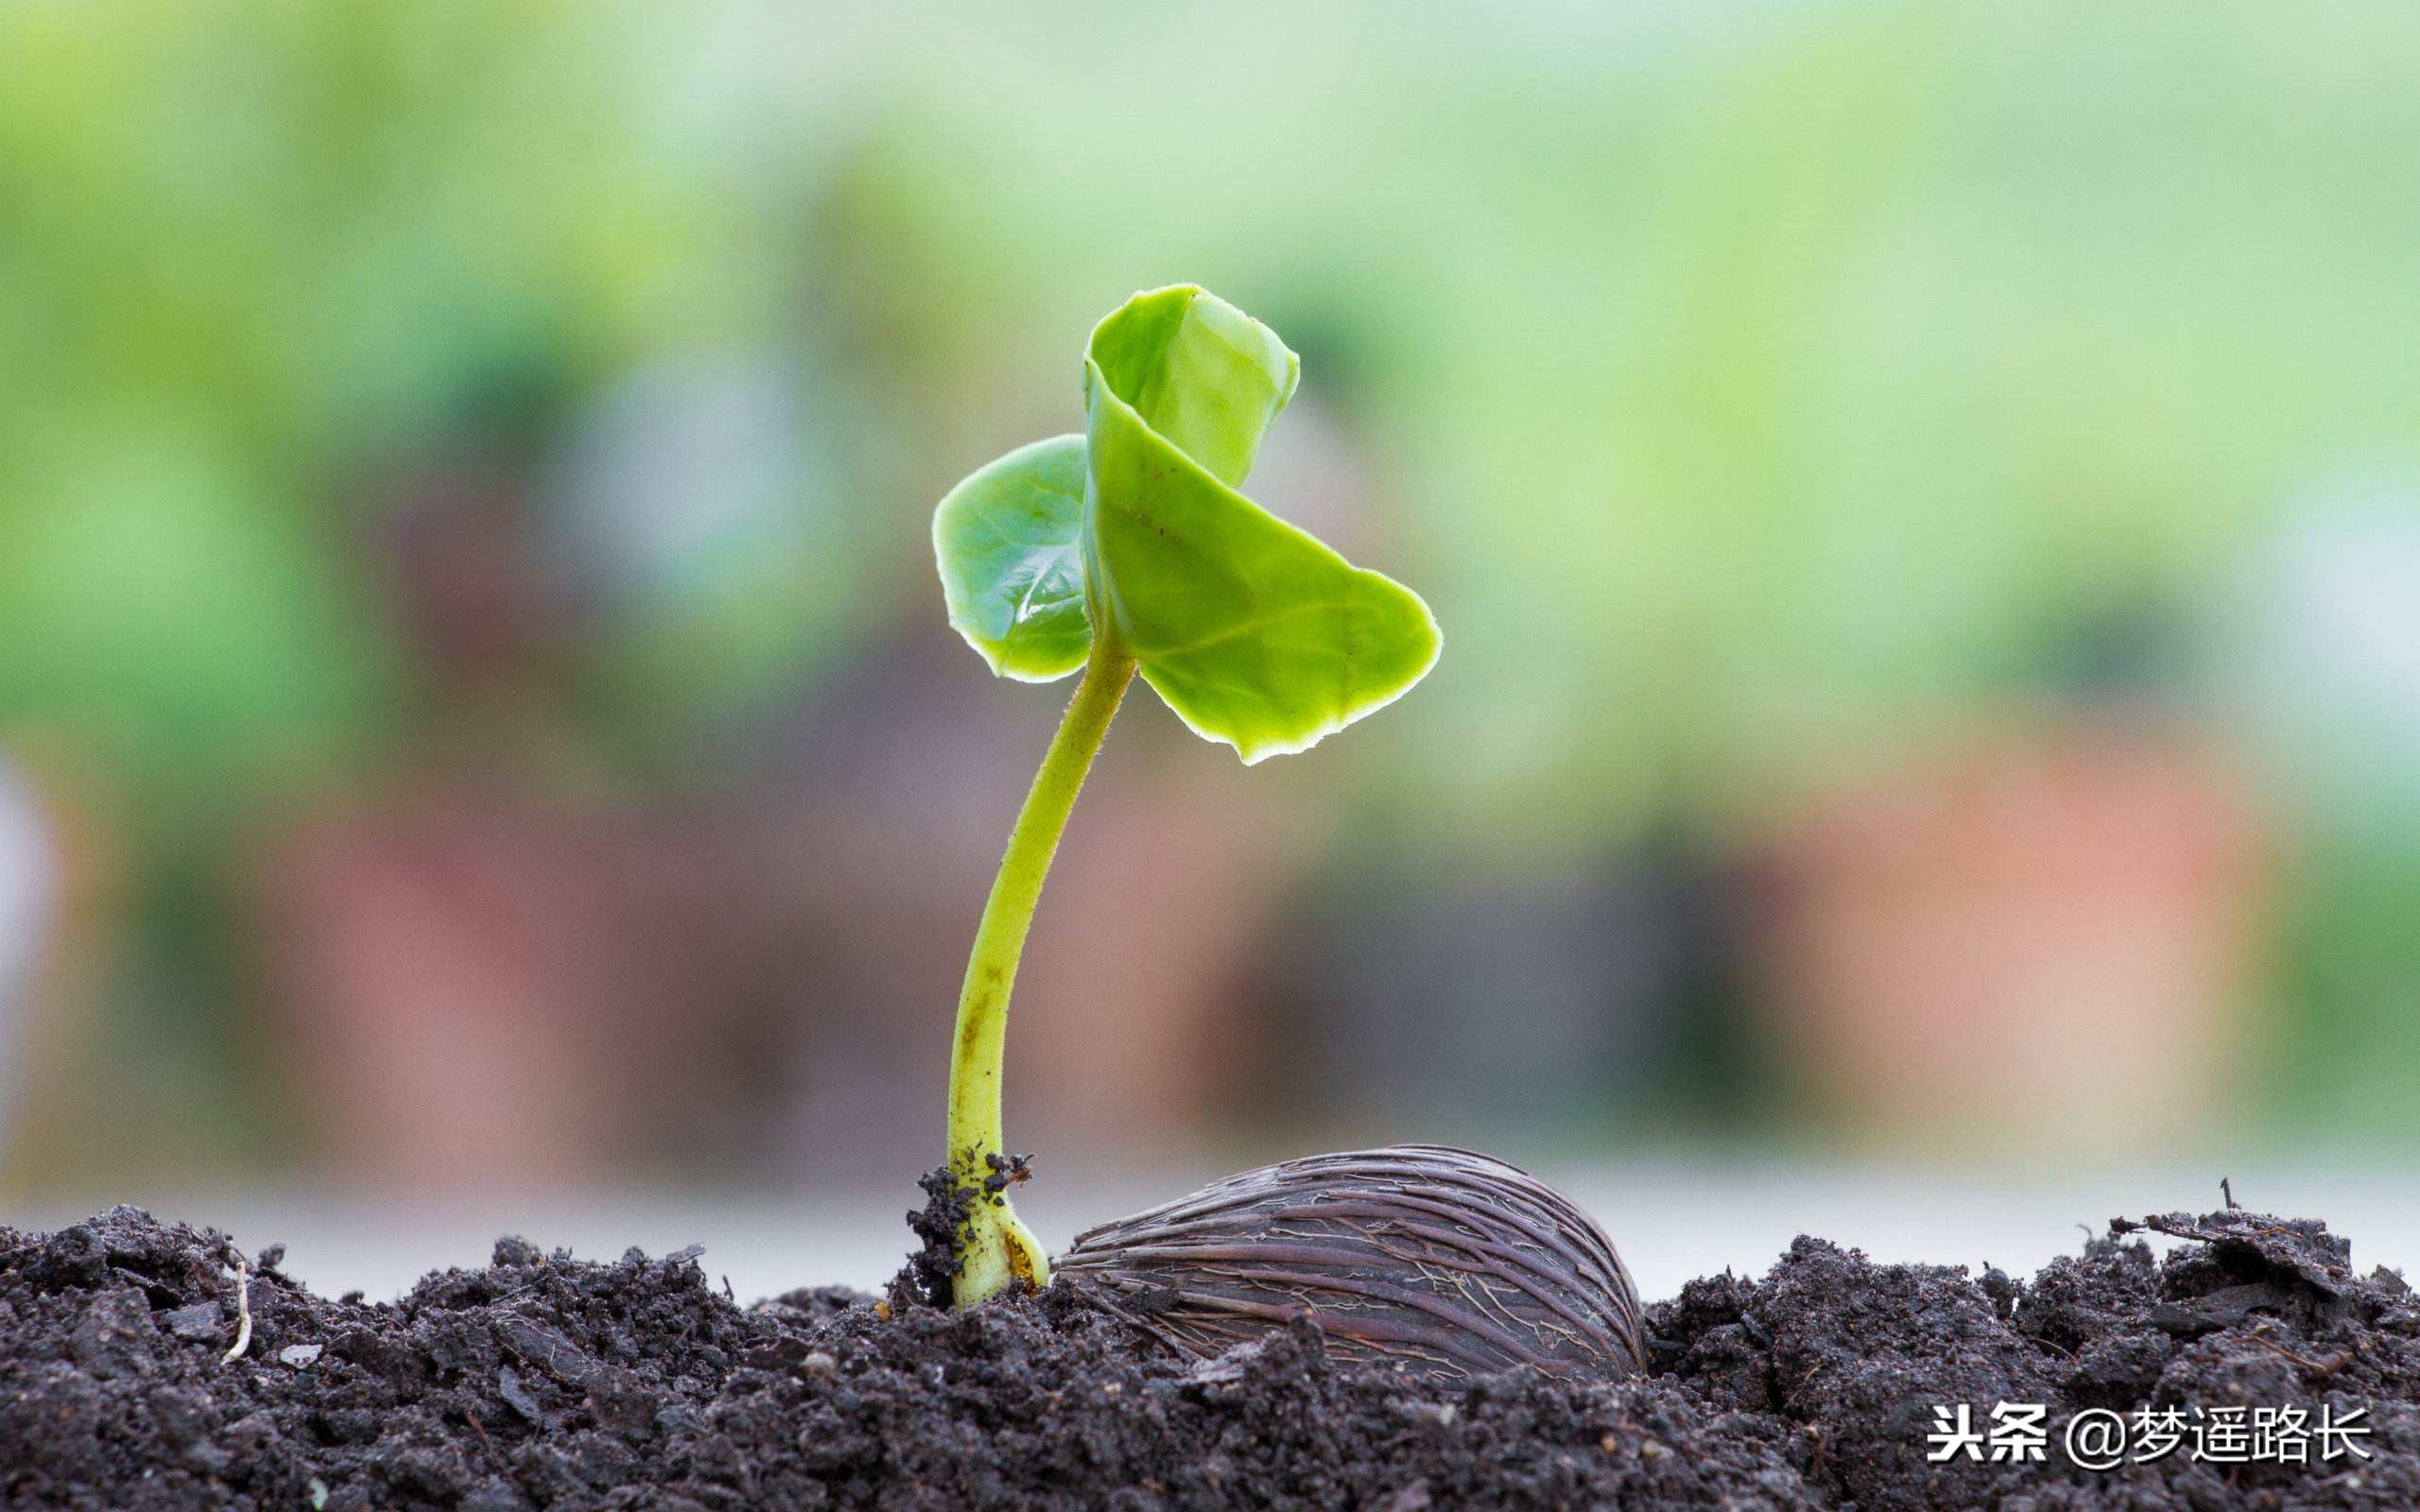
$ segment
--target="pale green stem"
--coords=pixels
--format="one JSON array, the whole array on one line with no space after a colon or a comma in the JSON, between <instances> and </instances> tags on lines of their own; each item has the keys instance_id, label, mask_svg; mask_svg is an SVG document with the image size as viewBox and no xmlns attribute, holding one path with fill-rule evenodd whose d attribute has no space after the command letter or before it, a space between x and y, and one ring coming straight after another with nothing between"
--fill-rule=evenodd
<instances>
[{"instance_id":1,"label":"pale green stem","mask_svg":"<svg viewBox=\"0 0 2420 1512\"><path fill-rule=\"evenodd\" d=\"M1050 1279L1046 1252L1015 1215L1003 1190L995 1201L980 1194L992 1156L1003 1154L1001 1074L1007 1013L1024 940L1069 813L1135 670L1133 661L1101 649L1098 644L1019 814L978 927L959 1005L948 1096L948 1148L952 1170L978 1194L959 1249L964 1270L953 1280L953 1297L959 1307L969 1307L1018 1282L1043 1287Z\"/></svg>"}]
</instances>

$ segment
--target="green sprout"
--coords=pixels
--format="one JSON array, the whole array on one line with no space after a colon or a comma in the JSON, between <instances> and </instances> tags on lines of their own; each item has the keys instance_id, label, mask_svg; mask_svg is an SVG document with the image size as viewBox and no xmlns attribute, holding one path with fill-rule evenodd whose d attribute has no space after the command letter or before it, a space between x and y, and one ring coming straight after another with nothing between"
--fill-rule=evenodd
<instances>
[{"instance_id":1,"label":"green sprout","mask_svg":"<svg viewBox=\"0 0 2420 1512\"><path fill-rule=\"evenodd\" d=\"M959 1189L977 1194L959 1240L953 1300L967 1308L1014 1284L1047 1284L1047 1255L1007 1201L1000 1088L1007 1008L1032 915L1071 808L1130 682L1137 673L1196 734L1233 746L1246 765L1304 749L1403 695L1433 666L1442 640L1427 605L1410 590L1343 557L1240 493L1268 426L1294 394L1300 361L1267 327L1200 287L1180 285L1136 294L1094 328L1082 369L1087 428L1016 449L959 483L937 507L933 538L951 624L1000 676L1033 682L1083 674L1019 814L976 936L957 1016L948 1099L948 1166Z\"/></svg>"}]
</instances>

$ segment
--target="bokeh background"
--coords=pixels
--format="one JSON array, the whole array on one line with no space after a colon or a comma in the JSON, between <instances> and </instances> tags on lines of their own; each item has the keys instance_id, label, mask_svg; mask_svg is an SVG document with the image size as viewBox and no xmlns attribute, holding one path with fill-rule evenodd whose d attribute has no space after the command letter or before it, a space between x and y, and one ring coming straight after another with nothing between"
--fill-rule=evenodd
<instances>
[{"instance_id":1,"label":"bokeh background","mask_svg":"<svg viewBox=\"0 0 2420 1512\"><path fill-rule=\"evenodd\" d=\"M1362 4L1288 8L288 3L26 0L0 9L0 1196L36 1218L118 1197L269 1213L469 1213L586 1194L645 1212L894 1214L937 1150L949 1011L990 869L1065 692L994 682L945 627L928 555L929 506L955 478L1016 443L1077 426L1082 334L1132 288L1194 279L1266 319L1304 354L1303 394L1273 431L1253 493L1429 597L1447 650L1414 696L1311 753L1245 772L1140 693L1115 731L1040 916L1011 1039L1010 1134L1082 1217L1128 1182L1392 1137L1470 1141L1561 1170L1770 1206L1806 1172L1840 1203L2156 1169L2139 1206L2203 1201L2232 1162L2377 1192L2420 1166L2420 18L2409 5Z\"/></svg>"}]
</instances>

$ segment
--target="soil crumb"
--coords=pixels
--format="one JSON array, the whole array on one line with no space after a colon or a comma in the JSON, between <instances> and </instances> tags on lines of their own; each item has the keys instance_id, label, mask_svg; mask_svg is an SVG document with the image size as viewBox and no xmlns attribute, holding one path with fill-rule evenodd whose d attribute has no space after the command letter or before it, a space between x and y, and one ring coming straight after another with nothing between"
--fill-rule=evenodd
<instances>
[{"instance_id":1,"label":"soil crumb","mask_svg":"<svg viewBox=\"0 0 2420 1512\"><path fill-rule=\"evenodd\" d=\"M915 1305L946 1306L951 1298L953 1279L964 1271L960 1242L979 1195L975 1189L960 1181L947 1164L927 1172L917 1183L927 1198L922 1208L907 1212L907 1223L919 1244L888 1289L888 1297L896 1308Z\"/></svg>"},{"instance_id":2,"label":"soil crumb","mask_svg":"<svg viewBox=\"0 0 2420 1512\"><path fill-rule=\"evenodd\" d=\"M272 1249L251 1264L249 1350L237 1360L234 1250L227 1238L121 1208L47 1236L0 1229L0 1503L13 1508L578 1509L1219 1507L1902 1509L2413 1509L2420 1503L2420 1301L2394 1273L2355 1274L2347 1244L2319 1224L2235 1211L2121 1223L2026 1283L1993 1271L1879 1264L1819 1240L1800 1239L1761 1280L1712 1277L1648 1311L1651 1373L1636 1381L1572 1383L1507 1375L1442 1389L1326 1359L1317 1331L1298 1325L1204 1363L1156 1352L1066 1285L955 1315L900 1290L887 1301L827 1288L743 1308L711 1286L691 1253L594 1263L504 1239L486 1269L435 1274L393 1304L319 1298L284 1275ZM2171 1454L2102 1471L2071 1462L2062 1434L2075 1413L2176 1410L2357 1413L2365 1458L2250 1463ZM1968 1406L1979 1430L2002 1401L2046 1407L2042 1459L1926 1461L1938 1407ZM2135 1233L2147 1227L2183 1241L2163 1260Z\"/></svg>"}]
</instances>

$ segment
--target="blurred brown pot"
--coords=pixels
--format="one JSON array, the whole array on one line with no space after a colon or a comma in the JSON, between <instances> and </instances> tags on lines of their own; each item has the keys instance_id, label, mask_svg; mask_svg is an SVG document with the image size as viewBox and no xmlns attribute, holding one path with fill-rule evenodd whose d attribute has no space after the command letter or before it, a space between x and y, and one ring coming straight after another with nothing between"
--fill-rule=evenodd
<instances>
[{"instance_id":1,"label":"blurred brown pot","mask_svg":"<svg viewBox=\"0 0 2420 1512\"><path fill-rule=\"evenodd\" d=\"M1824 1131L1911 1153L2105 1150L2135 1155L2226 1126L2237 1114L2269 868L2266 826L2238 765L2209 737L2166 720L2060 712L2024 714L1943 749L1906 758L1820 799L1761 844L1752 958L1777 1076Z\"/></svg>"}]
</instances>

